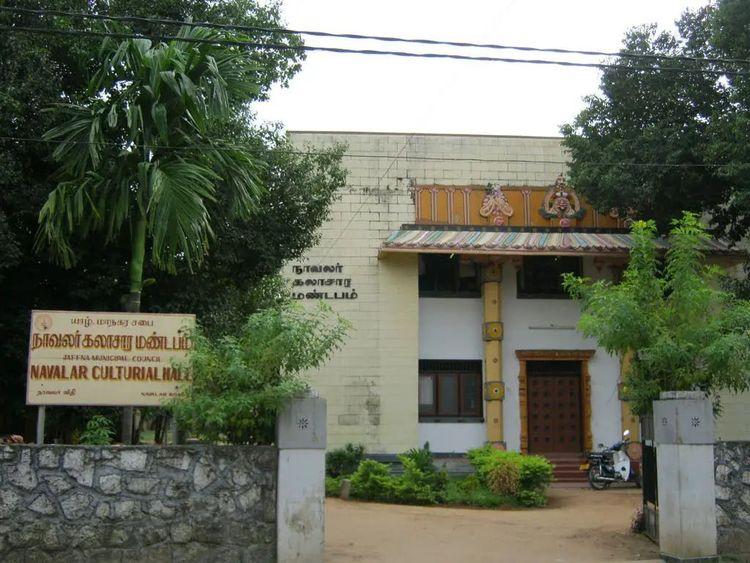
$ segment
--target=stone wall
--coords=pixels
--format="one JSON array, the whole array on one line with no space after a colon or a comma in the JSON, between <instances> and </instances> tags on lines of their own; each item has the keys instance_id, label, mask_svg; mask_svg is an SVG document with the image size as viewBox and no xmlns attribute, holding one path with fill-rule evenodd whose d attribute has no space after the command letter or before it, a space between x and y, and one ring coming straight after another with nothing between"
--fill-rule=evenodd
<instances>
[{"instance_id":1,"label":"stone wall","mask_svg":"<svg viewBox=\"0 0 750 563\"><path fill-rule=\"evenodd\" d=\"M118 447L50 446L4 446L0 448L0 561L7 563L25 561L150 561L274 561L276 553L276 496L277 450L272 447L227 446L146 446Z\"/></svg>"},{"instance_id":2,"label":"stone wall","mask_svg":"<svg viewBox=\"0 0 750 563\"><path fill-rule=\"evenodd\" d=\"M719 553L728 554L742 554L750 557L750 441L742 442L717 442L714 447L715 465L716 503Z\"/></svg>"}]
</instances>

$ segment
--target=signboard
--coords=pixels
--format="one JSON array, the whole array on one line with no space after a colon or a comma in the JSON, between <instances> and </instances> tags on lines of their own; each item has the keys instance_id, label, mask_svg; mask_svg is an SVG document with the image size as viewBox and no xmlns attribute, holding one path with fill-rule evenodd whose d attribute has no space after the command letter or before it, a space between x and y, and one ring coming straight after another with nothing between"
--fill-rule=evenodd
<instances>
[{"instance_id":1,"label":"signboard","mask_svg":"<svg viewBox=\"0 0 750 563\"><path fill-rule=\"evenodd\" d=\"M156 406L176 396L189 379L188 375L175 367L173 363L184 361L191 346L188 334L195 326L195 316L187 314L162 314L50 311L34 310L31 317L27 382L27 405L96 405L119 406Z\"/></svg>"}]
</instances>

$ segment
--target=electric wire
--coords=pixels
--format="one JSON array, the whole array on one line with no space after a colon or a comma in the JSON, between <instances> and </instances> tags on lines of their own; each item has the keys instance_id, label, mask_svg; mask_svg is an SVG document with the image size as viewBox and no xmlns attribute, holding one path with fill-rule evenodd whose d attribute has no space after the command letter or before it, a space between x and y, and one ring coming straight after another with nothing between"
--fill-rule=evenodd
<instances>
[{"instance_id":1,"label":"electric wire","mask_svg":"<svg viewBox=\"0 0 750 563\"><path fill-rule=\"evenodd\" d=\"M403 155L402 151L397 154L375 154L353 153L343 152L342 157L346 158L400 160L409 161L499 163L543 164L560 165L568 165L569 161L555 160L540 160L509 158L503 159L465 157L431 157L427 156ZM648 162L600 161L578 161L576 163L593 166L599 166L647 168L716 168L728 166L750 166L750 162L704 163L670 163ZM141 149L155 150L192 151L203 149L222 151L254 149L258 146L247 144L234 144L218 139L214 139L220 145L173 146L156 144L136 145ZM0 136L0 141L45 143L56 144L66 143L82 145L96 145L106 147L125 148L125 143L58 140L49 140L44 138L11 136ZM303 156L324 156L331 153L322 151L294 150L291 153ZM412 138L417 134L408 134Z\"/></svg>"},{"instance_id":2,"label":"electric wire","mask_svg":"<svg viewBox=\"0 0 750 563\"><path fill-rule=\"evenodd\" d=\"M666 55L647 53L637 53L629 51L607 51L526 46L431 39L425 38L409 38L390 36L349 33L339 33L311 30L294 30L296 29L218 23L212 22L194 22L181 20L135 16L116 16L45 9L36 9L0 6L0 11L18 13L87 19L106 21L180 26L273 34L296 35L330 38L361 40L469 48L565 54L588 56L621 57L626 58L728 64L750 64L750 60L744 59L686 56L682 55Z\"/></svg>"},{"instance_id":3,"label":"electric wire","mask_svg":"<svg viewBox=\"0 0 750 563\"><path fill-rule=\"evenodd\" d=\"M523 59L508 57L500 57L438 53L431 53L368 49L362 49L301 45L293 45L222 39L204 39L167 35L139 35L130 33L44 28L20 26L0 26L0 31L12 33L28 33L88 37L131 39L150 39L162 41L179 41L188 43L230 46L281 51L295 51L302 52L311 51L347 54L406 57L407 58L442 59L469 61L543 65L635 71L658 72L671 72L683 74L750 76L750 72L721 69L701 69L695 68L634 66L614 63L596 63L543 59Z\"/></svg>"}]
</instances>

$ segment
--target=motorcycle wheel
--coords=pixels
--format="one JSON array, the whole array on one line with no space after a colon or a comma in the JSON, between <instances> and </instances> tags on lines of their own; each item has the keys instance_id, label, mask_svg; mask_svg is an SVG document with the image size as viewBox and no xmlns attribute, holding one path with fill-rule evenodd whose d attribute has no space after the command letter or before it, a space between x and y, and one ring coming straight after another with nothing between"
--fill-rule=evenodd
<instances>
[{"instance_id":1,"label":"motorcycle wheel","mask_svg":"<svg viewBox=\"0 0 750 563\"><path fill-rule=\"evenodd\" d=\"M588 481L592 489L597 490L603 490L607 489L610 485L610 481L602 481L597 479L599 471L598 466L590 466L588 473Z\"/></svg>"}]
</instances>

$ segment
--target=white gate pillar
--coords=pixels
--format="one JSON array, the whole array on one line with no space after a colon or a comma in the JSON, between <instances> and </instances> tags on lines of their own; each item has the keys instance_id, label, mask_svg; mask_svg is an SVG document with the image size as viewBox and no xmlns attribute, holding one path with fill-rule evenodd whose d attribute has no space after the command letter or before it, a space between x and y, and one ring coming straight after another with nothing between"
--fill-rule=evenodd
<instances>
[{"instance_id":1,"label":"white gate pillar","mask_svg":"<svg viewBox=\"0 0 750 563\"><path fill-rule=\"evenodd\" d=\"M714 436L712 403L703 392L662 392L659 400L654 402L654 439L657 449L657 465L659 524L659 544L661 556L668 561L717 560L717 535L714 475Z\"/></svg>"},{"instance_id":2,"label":"white gate pillar","mask_svg":"<svg viewBox=\"0 0 750 563\"><path fill-rule=\"evenodd\" d=\"M324 558L324 537L325 523L324 500L325 452L327 439L326 428L326 400L315 396L306 396L291 400L277 415L278 476L277 487L277 561L285 563L297 562L322 563Z\"/></svg>"}]
</instances>

